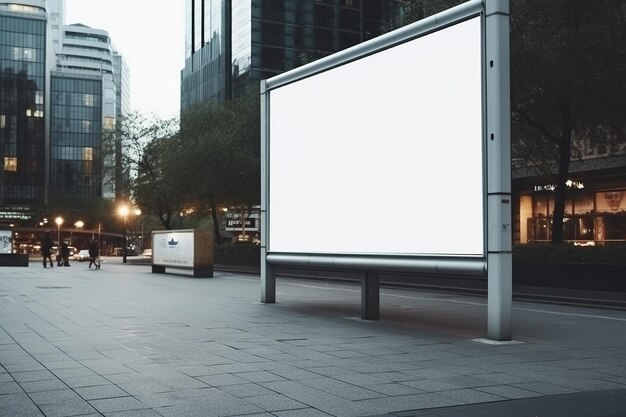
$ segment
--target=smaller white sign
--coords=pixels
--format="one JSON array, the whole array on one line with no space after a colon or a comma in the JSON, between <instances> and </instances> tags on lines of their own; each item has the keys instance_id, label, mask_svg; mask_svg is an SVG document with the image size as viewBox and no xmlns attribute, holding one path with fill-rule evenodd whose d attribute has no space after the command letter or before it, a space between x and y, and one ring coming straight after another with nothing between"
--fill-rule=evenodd
<instances>
[{"instance_id":1,"label":"smaller white sign","mask_svg":"<svg viewBox=\"0 0 626 417\"><path fill-rule=\"evenodd\" d=\"M10 230L0 230L0 253L4 253L8 254L12 253L12 231Z\"/></svg>"},{"instance_id":2,"label":"smaller white sign","mask_svg":"<svg viewBox=\"0 0 626 417\"><path fill-rule=\"evenodd\" d=\"M153 235L153 250L152 254L153 258L153 264L157 265L177 267L194 267L194 234L192 230L188 231L156 232Z\"/></svg>"}]
</instances>

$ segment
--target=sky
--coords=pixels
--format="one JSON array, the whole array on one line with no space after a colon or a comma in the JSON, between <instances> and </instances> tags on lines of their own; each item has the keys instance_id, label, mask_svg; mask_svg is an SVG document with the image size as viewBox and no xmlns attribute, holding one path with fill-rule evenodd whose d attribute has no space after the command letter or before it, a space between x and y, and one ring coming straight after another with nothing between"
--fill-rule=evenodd
<instances>
[{"instance_id":1,"label":"sky","mask_svg":"<svg viewBox=\"0 0 626 417\"><path fill-rule=\"evenodd\" d=\"M130 70L130 94L131 110L136 111L148 117L154 115L164 119L178 116L180 108L180 72L184 65L184 0L66 0L65 17L65 24L81 23L93 28L102 29L108 32L114 46L124 58Z\"/></svg>"}]
</instances>

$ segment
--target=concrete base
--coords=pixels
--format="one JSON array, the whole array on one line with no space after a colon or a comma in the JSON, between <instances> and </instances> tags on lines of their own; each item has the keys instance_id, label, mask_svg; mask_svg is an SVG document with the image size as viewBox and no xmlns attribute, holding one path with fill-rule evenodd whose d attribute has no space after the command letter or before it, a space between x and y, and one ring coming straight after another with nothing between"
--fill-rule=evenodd
<instances>
[{"instance_id":1,"label":"concrete base","mask_svg":"<svg viewBox=\"0 0 626 417\"><path fill-rule=\"evenodd\" d=\"M0 266L8 266L29 267L29 254L0 254Z\"/></svg>"}]
</instances>

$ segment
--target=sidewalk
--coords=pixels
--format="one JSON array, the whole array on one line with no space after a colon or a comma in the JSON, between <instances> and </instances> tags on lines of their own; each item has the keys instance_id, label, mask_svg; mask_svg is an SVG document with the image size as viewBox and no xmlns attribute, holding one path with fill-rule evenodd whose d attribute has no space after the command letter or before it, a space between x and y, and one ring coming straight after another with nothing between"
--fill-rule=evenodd
<instances>
[{"instance_id":1,"label":"sidewalk","mask_svg":"<svg viewBox=\"0 0 626 417\"><path fill-rule=\"evenodd\" d=\"M0 267L0 416L283 416L520 416L626 416L626 311L573 307L514 301L513 332L516 343L497 345L477 342L486 335L486 302L485 298L381 288L381 321L360 321L360 290L359 286L281 278L277 280L277 304L261 304L259 276L220 272L207 279L170 274L152 274L148 265L125 265L107 257L100 271L87 269L87 263L73 262L71 267L44 268L32 259L29 268Z\"/></svg>"}]
</instances>

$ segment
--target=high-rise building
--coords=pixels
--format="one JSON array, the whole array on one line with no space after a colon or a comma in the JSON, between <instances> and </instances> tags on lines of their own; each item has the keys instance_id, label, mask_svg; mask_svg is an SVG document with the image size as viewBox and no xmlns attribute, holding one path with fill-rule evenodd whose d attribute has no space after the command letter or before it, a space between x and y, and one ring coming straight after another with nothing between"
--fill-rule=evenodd
<instances>
[{"instance_id":1,"label":"high-rise building","mask_svg":"<svg viewBox=\"0 0 626 417\"><path fill-rule=\"evenodd\" d=\"M33 219L55 201L96 197L115 198L116 192L114 170L117 148L113 142L109 147L103 141L107 132L113 132L118 119L129 113L129 71L122 57L115 49L106 31L79 24L64 25L64 0L0 0L0 155L3 165L0 175L0 221L12 222ZM114 135L108 135L114 143Z\"/></svg>"},{"instance_id":2,"label":"high-rise building","mask_svg":"<svg viewBox=\"0 0 626 417\"><path fill-rule=\"evenodd\" d=\"M185 7L186 30L185 37L185 65L181 75L181 111L185 110L197 103L209 101L218 102L238 96L247 85L283 72L372 38L380 34L383 20L389 12L389 1L371 0L287 0L281 1L257 0L186 0Z\"/></svg>"},{"instance_id":3,"label":"high-rise building","mask_svg":"<svg viewBox=\"0 0 626 417\"><path fill-rule=\"evenodd\" d=\"M17 3L0 1L0 156L2 163L0 174L0 221L11 221L31 218L34 207L43 206L45 199L46 164L46 107L47 101L46 86L46 47L47 19L44 0Z\"/></svg>"},{"instance_id":4,"label":"high-rise building","mask_svg":"<svg viewBox=\"0 0 626 417\"><path fill-rule=\"evenodd\" d=\"M56 103L53 96L53 104L65 105L63 114L59 111L54 113L51 133L52 157L52 176L51 191L63 191L72 196L103 196L109 198L115 198L114 170L116 149L113 142L108 147L102 140L108 131L108 140L114 141L113 133L117 118L128 114L128 70L122 58L115 49L107 32L103 30L91 28L82 24L65 25L61 49L57 53L57 63L53 78L62 78L73 81L56 84L66 86L67 90L58 92L73 100L73 102ZM76 106L81 107L81 111L75 113ZM99 83L99 87L95 88L94 82Z\"/></svg>"}]
</instances>

